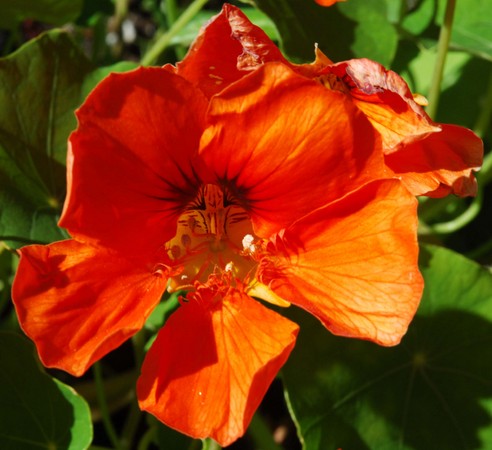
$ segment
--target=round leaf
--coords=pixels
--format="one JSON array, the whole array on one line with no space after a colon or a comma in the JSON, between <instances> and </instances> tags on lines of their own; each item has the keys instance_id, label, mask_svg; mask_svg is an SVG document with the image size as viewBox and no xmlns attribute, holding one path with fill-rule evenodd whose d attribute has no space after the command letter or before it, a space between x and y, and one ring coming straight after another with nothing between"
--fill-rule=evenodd
<instances>
[{"instance_id":1,"label":"round leaf","mask_svg":"<svg viewBox=\"0 0 492 450\"><path fill-rule=\"evenodd\" d=\"M54 450L59 449L79 450L88 448L92 440L92 426L89 407L83 399L70 387L48 376L41 368L35 356L33 346L26 338L14 333L0 332L0 449L31 450L35 448Z\"/></svg>"},{"instance_id":2,"label":"round leaf","mask_svg":"<svg viewBox=\"0 0 492 450\"><path fill-rule=\"evenodd\" d=\"M305 450L325 448L384 449L407 449L424 450L435 448L453 450L490 448L492 412L492 276L490 272L461 256L443 248L427 246L422 249L421 269L425 279L424 295L419 311L402 343L395 348L381 348L371 343L332 336L309 316L297 314L296 320L301 322L301 330L296 348L284 369L283 376L291 407Z\"/></svg>"}]
</instances>

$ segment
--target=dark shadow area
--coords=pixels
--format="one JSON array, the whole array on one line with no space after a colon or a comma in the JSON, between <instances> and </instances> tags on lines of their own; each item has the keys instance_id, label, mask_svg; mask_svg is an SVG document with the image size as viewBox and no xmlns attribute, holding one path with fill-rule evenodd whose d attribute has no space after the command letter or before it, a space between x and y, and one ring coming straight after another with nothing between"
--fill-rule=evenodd
<instances>
[{"instance_id":1,"label":"dark shadow area","mask_svg":"<svg viewBox=\"0 0 492 450\"><path fill-rule=\"evenodd\" d=\"M72 439L72 433L75 426L74 408L71 403L67 400L54 380L41 370L40 365L36 357L33 345L25 338L18 334L9 332L0 332L0 402L2 415L0 419L0 448L9 448L19 450L31 450L36 447L64 449L70 447Z\"/></svg>"}]
</instances>

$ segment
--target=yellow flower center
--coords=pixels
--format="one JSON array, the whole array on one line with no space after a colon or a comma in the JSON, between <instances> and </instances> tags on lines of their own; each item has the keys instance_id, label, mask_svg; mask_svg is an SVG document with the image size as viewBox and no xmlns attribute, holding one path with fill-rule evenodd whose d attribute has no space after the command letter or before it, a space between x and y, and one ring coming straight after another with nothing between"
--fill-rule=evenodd
<instances>
[{"instance_id":1,"label":"yellow flower center","mask_svg":"<svg viewBox=\"0 0 492 450\"><path fill-rule=\"evenodd\" d=\"M178 221L178 226L176 236L166 244L166 249L171 260L184 269L179 274L170 279L169 290L189 289L196 280L204 284L212 273L231 272L234 277L242 280L246 279L256 263L250 255L250 250L244 246L244 238L248 242L255 239L250 218L247 212L227 190L216 185L208 184L201 187L195 199L188 205Z\"/></svg>"}]
</instances>

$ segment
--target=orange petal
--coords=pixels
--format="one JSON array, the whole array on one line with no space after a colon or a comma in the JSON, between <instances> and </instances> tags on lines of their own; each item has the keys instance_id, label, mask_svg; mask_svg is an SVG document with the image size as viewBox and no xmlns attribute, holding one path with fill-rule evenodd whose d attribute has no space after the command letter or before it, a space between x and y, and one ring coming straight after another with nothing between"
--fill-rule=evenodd
<instances>
[{"instance_id":1,"label":"orange petal","mask_svg":"<svg viewBox=\"0 0 492 450\"><path fill-rule=\"evenodd\" d=\"M381 135L383 140L383 147L386 154L396 151L399 145L416 141L441 130L430 119L424 111L416 102L405 81L395 72L385 69L382 65L367 59L353 59L328 67L327 71L336 75L345 82L355 103L365 114Z\"/></svg>"},{"instance_id":2,"label":"orange petal","mask_svg":"<svg viewBox=\"0 0 492 450\"><path fill-rule=\"evenodd\" d=\"M245 208L250 212L257 236L267 237L312 210L344 195L366 181L380 176L383 169L382 153L373 129L365 118L345 95L325 88L318 83L296 74L282 64L268 63L232 85L210 101L211 126L205 131L202 141L202 156L219 180L229 184L236 196L243 199Z\"/></svg>"},{"instance_id":3,"label":"orange petal","mask_svg":"<svg viewBox=\"0 0 492 450\"><path fill-rule=\"evenodd\" d=\"M431 135L425 139L405 146L399 151L386 156L385 161L388 167L401 178L409 190L415 195L427 195L433 197L442 197L451 193L461 196L475 196L477 191L477 184L472 172L480 168L483 158L483 142L470 130L458 126L448 125L441 125L442 131Z\"/></svg>"},{"instance_id":4,"label":"orange petal","mask_svg":"<svg viewBox=\"0 0 492 450\"><path fill-rule=\"evenodd\" d=\"M160 299L168 279L153 275L152 268L106 251L69 240L44 246L35 245L22 248L20 262L13 285L12 296L21 327L35 343L41 360L45 366L59 368L77 376L82 375L90 365L118 346L138 331Z\"/></svg>"},{"instance_id":5,"label":"orange petal","mask_svg":"<svg viewBox=\"0 0 492 450\"><path fill-rule=\"evenodd\" d=\"M178 217L182 207L195 196L198 183L193 157L197 154L199 140L204 124L207 101L200 91L180 77L158 68L142 68L123 74L112 74L99 84L77 113L79 126L70 139L71 146L68 158L68 194L60 225L68 229L73 236L84 242L94 242L123 251L127 254L156 249L174 236Z\"/></svg>"},{"instance_id":6,"label":"orange petal","mask_svg":"<svg viewBox=\"0 0 492 450\"><path fill-rule=\"evenodd\" d=\"M199 297L192 295L189 302L185 302L168 320L147 354L137 386L137 394L141 408L151 413L167 425L195 438L212 437L224 447L243 435L254 413L272 381L292 350L298 330L297 325L269 310L242 292L234 291L219 299L214 292L210 291Z\"/></svg>"},{"instance_id":7,"label":"orange petal","mask_svg":"<svg viewBox=\"0 0 492 450\"><path fill-rule=\"evenodd\" d=\"M240 9L226 3L222 9L221 13L214 17L200 32L183 61L177 64L175 72L198 86L209 97L222 90L230 84L248 73L244 71L270 61L282 61L287 63L280 51L265 33L258 27L252 24Z\"/></svg>"},{"instance_id":8,"label":"orange petal","mask_svg":"<svg viewBox=\"0 0 492 450\"><path fill-rule=\"evenodd\" d=\"M395 345L400 341L419 304L423 286L417 263L418 258L416 200L398 180L385 180L372 183L336 202L322 208L305 217L278 235L269 245L270 256L261 262L258 278L283 298L311 312L334 334L371 340L383 345Z\"/></svg>"}]
</instances>

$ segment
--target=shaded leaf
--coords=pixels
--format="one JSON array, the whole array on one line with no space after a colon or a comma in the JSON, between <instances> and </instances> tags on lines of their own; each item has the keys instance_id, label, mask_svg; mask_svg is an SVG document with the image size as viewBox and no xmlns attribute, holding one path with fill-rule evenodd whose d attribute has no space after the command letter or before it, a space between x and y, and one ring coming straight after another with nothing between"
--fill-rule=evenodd
<instances>
[{"instance_id":1,"label":"shaded leaf","mask_svg":"<svg viewBox=\"0 0 492 450\"><path fill-rule=\"evenodd\" d=\"M335 61L339 61L357 57L364 57L376 60L384 65L389 65L395 54L398 40L398 36L392 24L388 23L386 0L374 0L367 2L360 1L341 3L329 8L321 7L313 1L286 0L281 2L274 0L257 0L256 3L275 23L279 32L283 51L291 58L297 61L312 61L314 57L314 44L318 44L320 49L330 58Z\"/></svg>"},{"instance_id":2,"label":"shaded leaf","mask_svg":"<svg viewBox=\"0 0 492 450\"><path fill-rule=\"evenodd\" d=\"M61 25L75 20L81 12L83 0L38 0L34 1L30 0L0 0L0 28L15 28L22 20L30 19L54 25Z\"/></svg>"},{"instance_id":3,"label":"shaded leaf","mask_svg":"<svg viewBox=\"0 0 492 450\"><path fill-rule=\"evenodd\" d=\"M0 332L0 449L31 450L35 448L80 450L87 448L92 440L92 426L89 408L84 400L70 387L48 376L41 368L34 354L34 347L26 338L14 333Z\"/></svg>"},{"instance_id":4,"label":"shaded leaf","mask_svg":"<svg viewBox=\"0 0 492 450\"><path fill-rule=\"evenodd\" d=\"M356 23L346 17L335 7L326 8L318 5L313 1L286 0L281 2L274 0L256 0L257 7L265 12L274 22L279 32L282 50L288 57L297 62L311 62L314 58L315 43L318 43L320 49L335 61L339 61L351 58L353 55L350 47L355 38L354 32Z\"/></svg>"},{"instance_id":5,"label":"shaded leaf","mask_svg":"<svg viewBox=\"0 0 492 450\"><path fill-rule=\"evenodd\" d=\"M426 285L421 307L407 334L399 346L392 348L382 348L367 342L344 339L332 336L307 315L297 313L296 321L302 321L298 344L284 370L284 380L293 413L306 450L346 448L383 450L404 449L489 449L492 424L492 274L464 257L443 248L423 247L421 266Z\"/></svg>"},{"instance_id":6,"label":"shaded leaf","mask_svg":"<svg viewBox=\"0 0 492 450\"><path fill-rule=\"evenodd\" d=\"M64 233L55 226L65 193L65 165L67 138L76 125L74 110L79 105L81 86L85 77L93 67L66 34L59 31L52 31L30 42L8 57L0 60L0 156L0 236L15 236L32 240L46 242L65 238Z\"/></svg>"}]
</instances>

